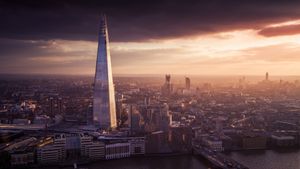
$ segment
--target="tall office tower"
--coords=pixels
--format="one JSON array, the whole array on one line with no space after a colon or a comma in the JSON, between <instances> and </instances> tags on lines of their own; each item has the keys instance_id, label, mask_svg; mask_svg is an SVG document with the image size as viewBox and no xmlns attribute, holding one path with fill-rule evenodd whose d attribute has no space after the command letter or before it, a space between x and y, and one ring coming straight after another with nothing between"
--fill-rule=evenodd
<instances>
[{"instance_id":1,"label":"tall office tower","mask_svg":"<svg viewBox=\"0 0 300 169\"><path fill-rule=\"evenodd\" d=\"M269 75L267 71L265 75L265 80L268 81L269 79Z\"/></svg>"},{"instance_id":2,"label":"tall office tower","mask_svg":"<svg viewBox=\"0 0 300 169\"><path fill-rule=\"evenodd\" d=\"M161 91L162 89L162 95L170 95L173 89L173 87L171 83L171 77L168 73L165 77L165 81L164 86L163 84Z\"/></svg>"},{"instance_id":3,"label":"tall office tower","mask_svg":"<svg viewBox=\"0 0 300 169\"><path fill-rule=\"evenodd\" d=\"M185 85L187 90L191 89L190 88L191 82L190 83L190 78L189 77L185 77Z\"/></svg>"},{"instance_id":4,"label":"tall office tower","mask_svg":"<svg viewBox=\"0 0 300 169\"><path fill-rule=\"evenodd\" d=\"M102 14L100 21L100 25L98 43L98 48L96 65L96 69L94 83L94 88L93 111L93 117L94 125L99 127L102 129L116 128L117 124L116 115L115 98L113 80L112 76L111 61L109 46L108 30L107 28L106 17Z\"/></svg>"},{"instance_id":5,"label":"tall office tower","mask_svg":"<svg viewBox=\"0 0 300 169\"><path fill-rule=\"evenodd\" d=\"M168 75L165 75L165 83L170 84L171 82L171 80L170 82L171 78L170 74L166 74Z\"/></svg>"}]
</instances>

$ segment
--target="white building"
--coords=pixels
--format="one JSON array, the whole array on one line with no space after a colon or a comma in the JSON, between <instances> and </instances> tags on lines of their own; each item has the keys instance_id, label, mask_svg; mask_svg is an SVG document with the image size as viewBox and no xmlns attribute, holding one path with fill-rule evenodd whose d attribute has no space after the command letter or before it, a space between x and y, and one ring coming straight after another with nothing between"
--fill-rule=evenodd
<instances>
[{"instance_id":1,"label":"white building","mask_svg":"<svg viewBox=\"0 0 300 169\"><path fill-rule=\"evenodd\" d=\"M92 140L92 136L85 134L81 133L83 134L78 135L80 136L80 151L81 156L87 157L88 158L92 160L94 160L103 159L105 156L105 144L102 142L98 141L94 141Z\"/></svg>"},{"instance_id":2,"label":"white building","mask_svg":"<svg viewBox=\"0 0 300 169\"><path fill-rule=\"evenodd\" d=\"M66 156L66 138L64 134L59 134L61 135L55 135L54 138L51 138L44 140L44 142L37 146L37 159L38 163L42 164L53 163L61 162L65 160Z\"/></svg>"},{"instance_id":3,"label":"white building","mask_svg":"<svg viewBox=\"0 0 300 169\"><path fill-rule=\"evenodd\" d=\"M105 145L105 159L113 159L129 157L130 155L130 143L126 142L122 143L114 143Z\"/></svg>"},{"instance_id":4,"label":"white building","mask_svg":"<svg viewBox=\"0 0 300 169\"><path fill-rule=\"evenodd\" d=\"M92 142L92 136L86 135L88 134L81 133L80 135L79 133L80 141L80 152L81 156L88 156L87 151L87 146L91 144Z\"/></svg>"},{"instance_id":5,"label":"white building","mask_svg":"<svg viewBox=\"0 0 300 169\"><path fill-rule=\"evenodd\" d=\"M97 160L104 159L105 155L105 144L102 142L92 142L92 144L86 147L86 153L89 159L92 160Z\"/></svg>"}]
</instances>

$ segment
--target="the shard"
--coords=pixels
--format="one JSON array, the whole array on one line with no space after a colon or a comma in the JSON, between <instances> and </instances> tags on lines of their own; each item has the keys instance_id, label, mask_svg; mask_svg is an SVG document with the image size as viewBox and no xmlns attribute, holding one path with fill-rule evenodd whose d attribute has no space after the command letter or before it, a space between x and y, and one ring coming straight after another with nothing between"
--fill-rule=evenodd
<instances>
[{"instance_id":1,"label":"the shard","mask_svg":"<svg viewBox=\"0 0 300 169\"><path fill-rule=\"evenodd\" d=\"M116 116L116 110L113 80L112 75L111 60L109 46L108 30L107 28L106 17L102 14L100 21L99 33L98 42L98 49L97 54L96 67L94 83L94 87L93 110L93 119L94 125L99 127L102 129L108 129L117 127Z\"/></svg>"}]
</instances>

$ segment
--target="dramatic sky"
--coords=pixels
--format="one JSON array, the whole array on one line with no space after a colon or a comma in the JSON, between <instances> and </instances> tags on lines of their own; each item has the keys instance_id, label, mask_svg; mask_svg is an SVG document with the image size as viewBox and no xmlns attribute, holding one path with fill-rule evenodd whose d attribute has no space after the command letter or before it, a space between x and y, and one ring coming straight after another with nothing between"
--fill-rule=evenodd
<instances>
[{"instance_id":1,"label":"dramatic sky","mask_svg":"<svg viewBox=\"0 0 300 169\"><path fill-rule=\"evenodd\" d=\"M228 75L262 75L267 71L274 75L300 75L300 1L292 0L167 0L118 0L36 0L0 0L0 73L29 73L52 74L94 74L97 48L98 21L100 13L106 13L108 21L113 74L160 74L169 73L173 74Z\"/></svg>"}]
</instances>

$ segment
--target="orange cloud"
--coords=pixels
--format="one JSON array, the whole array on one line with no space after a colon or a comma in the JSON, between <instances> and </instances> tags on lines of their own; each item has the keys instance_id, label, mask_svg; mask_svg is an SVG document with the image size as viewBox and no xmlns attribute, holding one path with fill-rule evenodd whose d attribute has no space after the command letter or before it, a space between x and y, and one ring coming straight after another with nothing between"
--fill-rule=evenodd
<instances>
[{"instance_id":1,"label":"orange cloud","mask_svg":"<svg viewBox=\"0 0 300 169\"><path fill-rule=\"evenodd\" d=\"M300 34L300 24L296 24L298 25L291 25L281 26L271 27L267 27L263 29L258 32L259 34L264 36L267 37L278 36L293 35Z\"/></svg>"}]
</instances>

